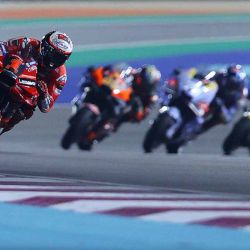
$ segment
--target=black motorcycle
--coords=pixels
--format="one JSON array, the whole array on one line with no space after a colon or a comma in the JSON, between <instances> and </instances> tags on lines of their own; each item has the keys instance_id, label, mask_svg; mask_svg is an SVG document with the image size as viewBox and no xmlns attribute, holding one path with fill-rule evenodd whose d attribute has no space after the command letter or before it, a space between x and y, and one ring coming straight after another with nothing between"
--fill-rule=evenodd
<instances>
[{"instance_id":1,"label":"black motorcycle","mask_svg":"<svg viewBox=\"0 0 250 250\"><path fill-rule=\"evenodd\" d=\"M248 148L250 154L250 110L246 110L243 114L241 118L236 122L231 131L225 139L222 145L222 148L225 155L231 155L237 148L242 147Z\"/></svg>"}]
</instances>

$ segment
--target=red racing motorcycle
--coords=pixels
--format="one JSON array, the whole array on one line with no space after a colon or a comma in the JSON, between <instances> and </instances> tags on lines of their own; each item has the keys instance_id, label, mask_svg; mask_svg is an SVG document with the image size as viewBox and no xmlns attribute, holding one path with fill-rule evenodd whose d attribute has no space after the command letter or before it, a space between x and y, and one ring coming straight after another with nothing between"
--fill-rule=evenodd
<instances>
[{"instance_id":1,"label":"red racing motorcycle","mask_svg":"<svg viewBox=\"0 0 250 250\"><path fill-rule=\"evenodd\" d=\"M37 105L37 100L39 96L39 93L37 89L37 63L34 61L30 61L26 63L23 63L20 69L16 80L12 79L11 81L0 81L0 134L4 133L12 128L13 121L26 119L24 111L29 110L33 111ZM3 62L5 57L0 56L0 60ZM0 74L4 69L4 68L0 69Z\"/></svg>"}]
</instances>

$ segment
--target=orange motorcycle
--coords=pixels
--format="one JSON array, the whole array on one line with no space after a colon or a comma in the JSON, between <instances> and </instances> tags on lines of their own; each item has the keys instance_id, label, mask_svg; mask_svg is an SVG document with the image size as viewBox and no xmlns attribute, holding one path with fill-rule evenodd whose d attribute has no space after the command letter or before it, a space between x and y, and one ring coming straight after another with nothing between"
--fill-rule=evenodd
<instances>
[{"instance_id":1,"label":"orange motorcycle","mask_svg":"<svg viewBox=\"0 0 250 250\"><path fill-rule=\"evenodd\" d=\"M72 113L73 113L69 121L69 126L62 138L61 145L65 149L69 149L72 144L76 143L81 150L91 150L94 143L102 140L116 129L116 124L118 124L120 120L130 109L128 102L132 92L132 88L126 84L126 82L117 74L112 74L104 79L100 85L93 84L92 87L85 87L83 95L84 96L79 105L79 100L75 99L73 102Z\"/></svg>"}]
</instances>

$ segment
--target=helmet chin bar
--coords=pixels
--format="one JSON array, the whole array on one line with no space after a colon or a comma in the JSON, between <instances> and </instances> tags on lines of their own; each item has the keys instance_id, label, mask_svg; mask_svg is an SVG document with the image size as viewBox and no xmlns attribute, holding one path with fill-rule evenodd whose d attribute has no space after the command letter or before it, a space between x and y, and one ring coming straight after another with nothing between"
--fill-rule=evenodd
<instances>
[{"instance_id":1,"label":"helmet chin bar","mask_svg":"<svg viewBox=\"0 0 250 250\"><path fill-rule=\"evenodd\" d=\"M46 64L43 59L43 57L41 57L38 62L38 65L42 68L48 70L54 69L55 68L53 63Z\"/></svg>"}]
</instances>

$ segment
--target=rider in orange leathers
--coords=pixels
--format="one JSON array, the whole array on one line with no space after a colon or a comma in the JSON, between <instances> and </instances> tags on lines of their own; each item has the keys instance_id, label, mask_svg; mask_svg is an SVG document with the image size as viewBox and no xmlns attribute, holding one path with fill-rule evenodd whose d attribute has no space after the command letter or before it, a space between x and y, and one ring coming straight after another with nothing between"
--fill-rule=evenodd
<instances>
[{"instance_id":1,"label":"rider in orange leathers","mask_svg":"<svg viewBox=\"0 0 250 250\"><path fill-rule=\"evenodd\" d=\"M161 79L161 74L159 70L153 65L144 65L139 68L133 68L125 64L115 64L113 65L109 65L97 67L90 67L83 77L80 82L80 92L79 96L81 96L84 91L85 87L95 88L99 88L103 85L106 78L119 73L120 75L127 83L130 88L129 96L127 99L127 104L131 106L131 111L119 121L123 122L126 121L135 122L139 122L146 118L150 112L151 106L157 101L156 89ZM79 99L79 103L82 101Z\"/></svg>"}]
</instances>

